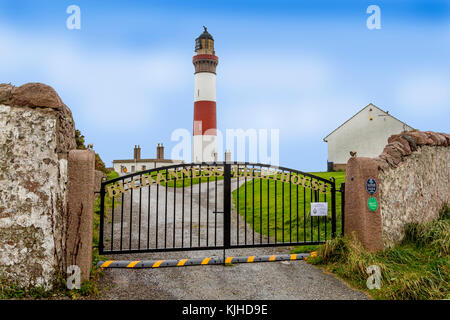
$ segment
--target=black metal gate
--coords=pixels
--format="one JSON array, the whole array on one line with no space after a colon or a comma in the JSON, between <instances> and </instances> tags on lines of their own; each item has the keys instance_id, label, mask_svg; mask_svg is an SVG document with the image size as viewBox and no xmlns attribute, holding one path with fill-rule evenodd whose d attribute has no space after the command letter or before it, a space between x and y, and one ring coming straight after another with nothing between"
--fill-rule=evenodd
<instances>
[{"instance_id":1,"label":"black metal gate","mask_svg":"<svg viewBox=\"0 0 450 320\"><path fill-rule=\"evenodd\" d=\"M333 178L329 180L318 176L291 169L260 164L237 163L183 164L164 167L138 172L103 182L101 188L99 250L100 254L227 249L238 248L319 244L334 237L343 229L343 204L337 212L335 182ZM319 216L312 213L312 206L316 207L319 202L327 215ZM344 186L340 188L342 204Z\"/></svg>"}]
</instances>

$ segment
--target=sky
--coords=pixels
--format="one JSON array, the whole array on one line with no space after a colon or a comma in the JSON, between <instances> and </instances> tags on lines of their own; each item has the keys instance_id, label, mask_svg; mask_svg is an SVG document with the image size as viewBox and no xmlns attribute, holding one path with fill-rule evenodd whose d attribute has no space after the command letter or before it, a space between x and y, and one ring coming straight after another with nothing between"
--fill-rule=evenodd
<instances>
[{"instance_id":1,"label":"sky","mask_svg":"<svg viewBox=\"0 0 450 320\"><path fill-rule=\"evenodd\" d=\"M195 38L202 34L204 24L215 39L215 49L219 59L217 70L217 117L219 130L234 129L279 130L279 165L303 171L326 171L327 146L323 138L370 102L416 129L449 132L450 100L450 1L425 0L421 1L336 1L328 0L304 1L272 0L158 1L0 0L0 82L19 86L29 82L40 82L52 86L72 112L77 127L110 167L113 159L132 159L134 145L140 145L144 158L155 158L157 143L164 143L167 157L178 141L170 141L173 131L180 128L192 131L194 78L192 60ZM366 22L372 14L365 12L370 5L380 6L381 29L368 29ZM80 7L80 29L67 29L66 22L71 14L65 11L71 4Z\"/></svg>"}]
</instances>

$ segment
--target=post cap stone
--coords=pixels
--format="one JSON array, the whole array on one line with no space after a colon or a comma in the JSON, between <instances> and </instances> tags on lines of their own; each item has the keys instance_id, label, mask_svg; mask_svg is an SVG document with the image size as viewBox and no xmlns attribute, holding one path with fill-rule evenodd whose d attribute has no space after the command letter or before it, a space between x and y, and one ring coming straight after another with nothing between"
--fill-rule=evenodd
<instances>
[{"instance_id":1,"label":"post cap stone","mask_svg":"<svg viewBox=\"0 0 450 320\"><path fill-rule=\"evenodd\" d=\"M436 146L444 145L446 142L446 138L441 135L438 133L429 131L425 131L425 133L432 141L433 139L434 144L432 145L438 145Z\"/></svg>"},{"instance_id":2,"label":"post cap stone","mask_svg":"<svg viewBox=\"0 0 450 320\"><path fill-rule=\"evenodd\" d=\"M412 153L411 152L411 151L408 144L406 145L409 147L405 147L403 143L402 143L398 140L396 140L389 144L389 145L393 146L392 147L400 152L401 156L406 156Z\"/></svg>"},{"instance_id":3,"label":"post cap stone","mask_svg":"<svg viewBox=\"0 0 450 320\"><path fill-rule=\"evenodd\" d=\"M76 148L75 133L75 127L71 111L62 101L60 97L52 87L41 83L28 83L19 87L9 84L0 84L0 104L13 107L26 108L42 108L43 113L50 117L56 117L57 121L57 148L56 152L63 158L67 158L68 151Z\"/></svg>"},{"instance_id":4,"label":"post cap stone","mask_svg":"<svg viewBox=\"0 0 450 320\"><path fill-rule=\"evenodd\" d=\"M403 137L398 137L394 142L400 143L405 153L405 155L410 155L413 151L408 141Z\"/></svg>"},{"instance_id":5,"label":"post cap stone","mask_svg":"<svg viewBox=\"0 0 450 320\"><path fill-rule=\"evenodd\" d=\"M411 151L416 151L417 149L417 144L415 142L410 136L406 135L401 135L402 139L406 140L410 147Z\"/></svg>"},{"instance_id":6,"label":"post cap stone","mask_svg":"<svg viewBox=\"0 0 450 320\"><path fill-rule=\"evenodd\" d=\"M0 103L2 104L19 107L43 107L55 109L60 109L64 107L62 100L53 88L47 85L40 83L28 83L18 87L16 87L10 84L0 84Z\"/></svg>"},{"instance_id":7,"label":"post cap stone","mask_svg":"<svg viewBox=\"0 0 450 320\"><path fill-rule=\"evenodd\" d=\"M12 92L14 88L15 87L10 84L0 84L0 104L4 104L8 105L9 104L8 101L11 101L12 97Z\"/></svg>"},{"instance_id":8,"label":"post cap stone","mask_svg":"<svg viewBox=\"0 0 450 320\"><path fill-rule=\"evenodd\" d=\"M400 163L404 161L406 157L410 155L420 147L425 145L432 146L441 146L446 147L450 146L450 135L446 133L440 133L429 131L422 132L420 131L415 130L411 131L405 131L399 134L392 135L388 139L388 143L381 154L375 159L380 171L385 171L391 168L396 168Z\"/></svg>"},{"instance_id":9,"label":"post cap stone","mask_svg":"<svg viewBox=\"0 0 450 320\"><path fill-rule=\"evenodd\" d=\"M421 146L424 145L433 145L433 140L429 138L427 134L423 132L419 131L412 131L408 132L405 132L405 136L406 135L413 139L417 145Z\"/></svg>"}]
</instances>

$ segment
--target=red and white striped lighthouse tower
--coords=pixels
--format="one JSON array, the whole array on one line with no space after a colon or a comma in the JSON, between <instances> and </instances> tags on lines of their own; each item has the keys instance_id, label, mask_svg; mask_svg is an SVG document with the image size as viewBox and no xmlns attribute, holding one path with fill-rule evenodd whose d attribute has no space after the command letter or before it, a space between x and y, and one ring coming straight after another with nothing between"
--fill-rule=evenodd
<instances>
[{"instance_id":1,"label":"red and white striped lighthouse tower","mask_svg":"<svg viewBox=\"0 0 450 320\"><path fill-rule=\"evenodd\" d=\"M218 58L215 54L214 47L214 39L208 32L205 26L204 31L196 40L195 53L193 57L193 63L195 67L194 104L193 148L192 153L192 158L193 162L210 162L217 161L217 138L216 131L217 127L216 112L216 67L218 63Z\"/></svg>"}]
</instances>

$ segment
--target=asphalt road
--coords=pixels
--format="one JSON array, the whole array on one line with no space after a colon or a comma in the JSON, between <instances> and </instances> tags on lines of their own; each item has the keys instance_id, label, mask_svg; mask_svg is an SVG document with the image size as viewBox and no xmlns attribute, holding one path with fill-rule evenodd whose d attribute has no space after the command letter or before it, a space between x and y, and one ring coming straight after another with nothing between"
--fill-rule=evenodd
<instances>
[{"instance_id":1,"label":"asphalt road","mask_svg":"<svg viewBox=\"0 0 450 320\"><path fill-rule=\"evenodd\" d=\"M217 265L178 267L151 269L106 269L100 284L103 289L101 299L148 299L152 300L165 299L197 299L201 300L214 299L254 299L258 300L273 299L291 300L296 299L369 299L365 294L350 288L343 282L332 275L325 274L319 269L302 261L286 261L282 262L253 263L237 264L230 266ZM156 244L169 247L173 245L188 244L200 245L211 244L217 239L219 246L223 233L223 216L216 212L221 212L222 195L219 191L215 200L215 184L209 184L209 200L198 198L199 188L205 193L208 187L204 184L192 188L194 214L190 215L190 188L186 188L184 203L181 190L177 190L175 196L173 188L167 188L167 214L164 208L166 188L159 186L158 221L155 216L156 208L156 190L152 186L150 201L148 201L148 192L136 193L133 198L133 205L130 211L130 196L124 198L124 212L132 214L125 214L122 221L116 213L114 219L114 248L120 247L120 229L123 235L122 248L129 248L131 238L131 247L135 248L140 244L142 248L148 244L153 248ZM223 250L209 250L207 251L194 251L111 255L107 258L115 260L147 260L223 256ZM231 222L231 226L235 231L231 241L236 244L239 233L239 243L243 243L247 232L247 242L252 238L252 229L240 219L233 209ZM226 255L231 256L282 254L289 253L290 248L267 248L227 250ZM105 226L106 235L111 233L111 222ZM148 228L148 204L150 204L150 228ZM268 239L255 234L257 241ZM185 214L181 215L180 209L184 204ZM232 184L232 189L238 188L235 180ZM178 209L174 210L173 203L176 203ZM222 182L218 180L218 191ZM201 207L198 214L195 209ZM156 236L156 225L159 231Z\"/></svg>"}]
</instances>

